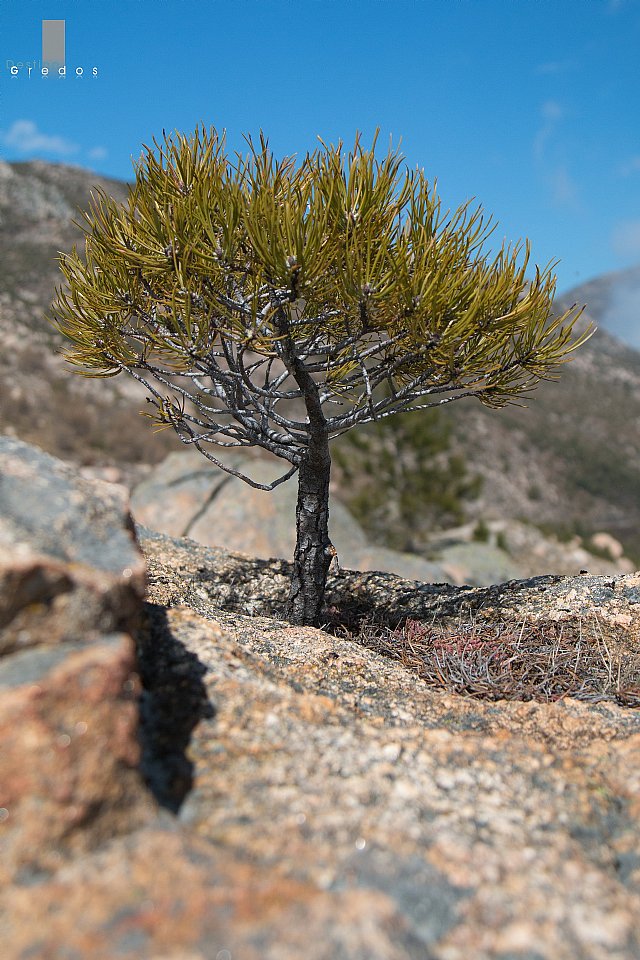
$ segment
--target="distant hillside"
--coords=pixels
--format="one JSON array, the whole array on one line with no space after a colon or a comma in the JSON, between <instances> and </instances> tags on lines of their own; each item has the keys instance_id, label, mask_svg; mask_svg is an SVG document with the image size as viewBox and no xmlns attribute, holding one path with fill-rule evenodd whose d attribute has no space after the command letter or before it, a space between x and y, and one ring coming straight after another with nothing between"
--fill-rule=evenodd
<instances>
[{"instance_id":1,"label":"distant hillside","mask_svg":"<svg viewBox=\"0 0 640 960\"><path fill-rule=\"evenodd\" d=\"M518 518L565 533L607 530L623 542L628 553L640 560L640 353L600 330L563 370L560 383L545 383L535 392L528 409L512 408L489 412L472 400L449 406L457 443L463 448L470 469L485 477L483 492L471 510L480 518ZM98 185L120 201L126 197L128 185L73 167L37 162L10 164L0 162L0 338L0 432L11 432L54 453L79 462L129 464L155 462L177 446L173 433L154 434L138 412L144 404L136 385L120 378L97 382L74 376L55 354L56 337L42 317L61 278L55 257L81 239L81 231L70 223L87 204L91 187ZM598 320L609 309L617 275L609 275L577 289L579 301L589 300L588 317Z\"/></svg>"},{"instance_id":2,"label":"distant hillside","mask_svg":"<svg viewBox=\"0 0 640 960\"><path fill-rule=\"evenodd\" d=\"M134 384L117 381L96 381L74 376L56 353L60 340L43 317L62 278L56 257L82 240L82 231L71 222L79 219L79 209L87 208L92 187L100 186L120 202L127 197L127 183L103 178L83 169L38 161L10 164L0 161L0 342L0 432L11 432L53 453L85 463L137 463L158 460L173 446L166 434L154 434L138 412L143 404L141 391Z\"/></svg>"},{"instance_id":3,"label":"distant hillside","mask_svg":"<svg viewBox=\"0 0 640 960\"><path fill-rule=\"evenodd\" d=\"M600 327L633 348L640 349L640 265L628 269L608 273L590 280L573 288L562 296L563 300L588 304L590 314Z\"/></svg>"},{"instance_id":4,"label":"distant hillside","mask_svg":"<svg viewBox=\"0 0 640 960\"><path fill-rule=\"evenodd\" d=\"M71 221L79 219L79 208L87 208L91 187L101 187L118 201L124 200L128 192L127 183L105 179L80 168L33 161L28 163L0 164L0 240L2 253L1 302L9 308L24 304L18 322L40 330L42 305L48 305L54 285L59 284L61 278L56 260L59 250L68 250L81 239L81 232Z\"/></svg>"},{"instance_id":5,"label":"distant hillside","mask_svg":"<svg viewBox=\"0 0 640 960\"><path fill-rule=\"evenodd\" d=\"M511 406L499 411L486 411L478 404L452 404L448 412L454 421L456 434L469 460L486 480L475 512L495 519L504 515L525 520L567 536L574 532L588 534L598 529L607 530L623 542L629 555L640 559L640 353L600 329L561 371L560 381L540 384L525 408ZM574 301L559 298L556 307L560 312ZM588 307L583 322L597 319Z\"/></svg>"}]
</instances>

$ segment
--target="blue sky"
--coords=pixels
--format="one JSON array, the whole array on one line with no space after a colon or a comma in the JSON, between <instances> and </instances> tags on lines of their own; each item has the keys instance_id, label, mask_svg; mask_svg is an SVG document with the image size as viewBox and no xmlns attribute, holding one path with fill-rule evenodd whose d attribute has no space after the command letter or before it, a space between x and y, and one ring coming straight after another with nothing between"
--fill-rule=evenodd
<instances>
[{"instance_id":1,"label":"blue sky","mask_svg":"<svg viewBox=\"0 0 640 960\"><path fill-rule=\"evenodd\" d=\"M379 125L383 146L391 134L412 166L421 165L430 179L436 178L444 205L453 208L473 196L499 221L494 240L530 238L536 263L557 259L559 291L596 275L640 263L640 0L280 0L46 0L4 0L0 9L0 156L6 160L44 159L76 164L116 178L132 179L132 159L164 129L190 132L199 122L225 129L231 150L243 148L242 133L265 130L277 155L303 153L317 145L316 137L349 144L359 128L368 140ZM65 19L67 78L40 78L41 19ZM26 65L11 77L10 64L36 62L30 76Z\"/></svg>"}]
</instances>

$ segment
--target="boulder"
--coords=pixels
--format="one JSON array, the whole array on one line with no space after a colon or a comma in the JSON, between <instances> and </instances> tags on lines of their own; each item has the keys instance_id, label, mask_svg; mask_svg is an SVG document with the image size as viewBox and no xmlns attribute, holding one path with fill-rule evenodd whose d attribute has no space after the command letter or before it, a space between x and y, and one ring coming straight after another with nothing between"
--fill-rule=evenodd
<instances>
[{"instance_id":1,"label":"boulder","mask_svg":"<svg viewBox=\"0 0 640 960\"><path fill-rule=\"evenodd\" d=\"M0 655L29 647L84 640L88 630L132 632L139 617L144 587L144 562L136 546L124 488L107 483L80 478L75 469L33 447L13 438L0 437Z\"/></svg>"},{"instance_id":2,"label":"boulder","mask_svg":"<svg viewBox=\"0 0 640 960\"><path fill-rule=\"evenodd\" d=\"M522 577L523 572L506 552L493 544L470 541L455 543L433 552L447 574L449 582L460 585L484 586Z\"/></svg>"},{"instance_id":3,"label":"boulder","mask_svg":"<svg viewBox=\"0 0 640 960\"><path fill-rule=\"evenodd\" d=\"M146 567L135 541L122 487L79 479L74 469L17 440L0 437L0 777L0 881L56 868L64 856L87 849L144 821L154 808L139 773L138 706L139 686L132 633L140 624Z\"/></svg>"},{"instance_id":4,"label":"boulder","mask_svg":"<svg viewBox=\"0 0 640 960\"><path fill-rule=\"evenodd\" d=\"M0 884L13 877L23 882L58 868L63 861L143 824L153 812L153 803L139 773L140 749L138 740L139 690L132 639L127 634L108 634L85 642L63 643L16 653L0 659L0 820Z\"/></svg>"},{"instance_id":5,"label":"boulder","mask_svg":"<svg viewBox=\"0 0 640 960\"><path fill-rule=\"evenodd\" d=\"M185 706L203 684L210 708L192 728L186 751L195 775L172 824L149 825L73 862L36 887L13 886L4 896L6 919L0 930L16 956L158 957L215 960L234 958L282 960L371 957L377 960L504 960L508 957L553 960L635 958L639 953L640 714L611 702L492 702L430 688L411 670L349 638L220 609L214 574L210 573L211 601L200 593L200 612L174 604L206 561L245 577L245 586L269 568L184 541L142 534L150 566L150 622L139 652L147 699L144 740L157 765L166 754L167 728L182 726ZM414 590L425 612L439 610L441 622L458 626L469 605L488 622L514 613L567 624L587 614L636 632L640 618L638 578L622 577L614 583L551 577L490 590L422 587L378 574L334 578L334 599L366 586L370 600L387 590L389 607ZM276 596L287 569L270 564Z\"/></svg>"}]
</instances>

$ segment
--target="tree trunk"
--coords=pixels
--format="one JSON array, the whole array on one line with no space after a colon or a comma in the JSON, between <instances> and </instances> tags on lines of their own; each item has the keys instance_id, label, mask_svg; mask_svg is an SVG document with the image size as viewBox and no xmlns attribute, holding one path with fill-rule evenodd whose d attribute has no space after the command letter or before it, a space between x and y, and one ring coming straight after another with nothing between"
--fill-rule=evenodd
<instances>
[{"instance_id":1,"label":"tree trunk","mask_svg":"<svg viewBox=\"0 0 640 960\"><path fill-rule=\"evenodd\" d=\"M328 534L329 486L331 462L326 432L322 437L314 437L305 458L299 467L299 482L296 515L297 540L295 549L292 579L287 611L288 620L293 624L319 626L327 576L334 551Z\"/></svg>"}]
</instances>

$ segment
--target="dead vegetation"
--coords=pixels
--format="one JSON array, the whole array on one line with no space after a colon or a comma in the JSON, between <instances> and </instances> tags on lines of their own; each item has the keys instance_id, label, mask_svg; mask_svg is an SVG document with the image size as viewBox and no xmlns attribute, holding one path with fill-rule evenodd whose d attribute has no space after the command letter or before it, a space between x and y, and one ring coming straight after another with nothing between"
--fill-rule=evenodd
<instances>
[{"instance_id":1,"label":"dead vegetation","mask_svg":"<svg viewBox=\"0 0 640 960\"><path fill-rule=\"evenodd\" d=\"M596 616L569 622L506 622L488 624L472 618L460 619L452 626L409 619L395 629L370 623L363 624L358 635L350 634L350 638L377 652L398 661L432 686L488 700L556 701L566 697L592 702L607 700L632 708L640 708L640 649L628 632L606 625Z\"/></svg>"}]
</instances>

